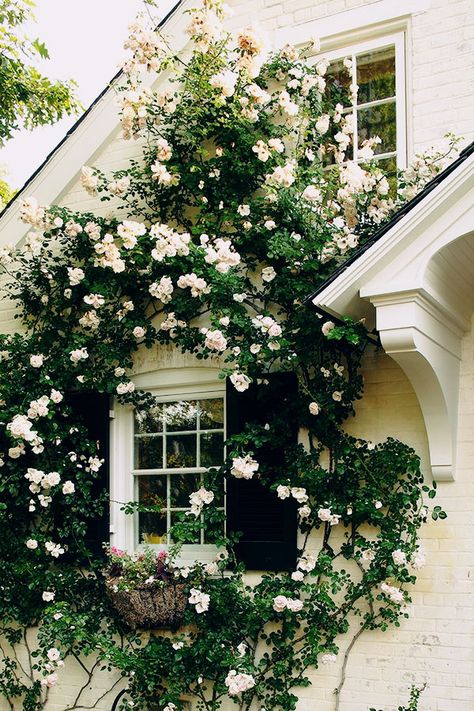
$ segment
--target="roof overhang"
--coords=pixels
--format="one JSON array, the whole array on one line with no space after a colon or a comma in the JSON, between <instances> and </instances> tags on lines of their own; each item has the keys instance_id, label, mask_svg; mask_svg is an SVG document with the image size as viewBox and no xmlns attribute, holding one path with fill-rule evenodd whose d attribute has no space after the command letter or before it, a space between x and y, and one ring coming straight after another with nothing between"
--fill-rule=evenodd
<instances>
[{"instance_id":1,"label":"roof overhang","mask_svg":"<svg viewBox=\"0 0 474 711\"><path fill-rule=\"evenodd\" d=\"M20 200L26 196L34 195L40 204L47 205L60 202L77 179L82 166L98 156L103 146L112 138L119 134L120 128L119 112L116 103L116 90L126 82L123 72L119 71L38 168L11 200L0 214L0 245L17 244L24 236L27 230L24 223L20 219ZM160 22L158 27L165 28L172 40L173 48L181 49L189 40L184 30L188 20L183 12L192 0L177 0L177 2Z\"/></svg>"},{"instance_id":2,"label":"roof overhang","mask_svg":"<svg viewBox=\"0 0 474 711\"><path fill-rule=\"evenodd\" d=\"M357 319L364 318L377 329L384 351L399 363L412 383L424 416L430 450L432 473L436 480L451 480L454 476L461 352L461 338L469 330L474 306L474 145L471 145L438 181L427 189L421 198L379 234L377 239L347 263L310 298L316 307L336 316L347 315Z\"/></svg>"}]
</instances>

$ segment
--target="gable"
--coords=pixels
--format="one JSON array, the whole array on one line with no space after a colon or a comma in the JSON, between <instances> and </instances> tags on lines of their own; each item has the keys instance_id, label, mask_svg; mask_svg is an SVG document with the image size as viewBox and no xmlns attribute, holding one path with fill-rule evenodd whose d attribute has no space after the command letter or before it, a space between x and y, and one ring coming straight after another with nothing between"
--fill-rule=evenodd
<instances>
[{"instance_id":1,"label":"gable","mask_svg":"<svg viewBox=\"0 0 474 711\"><path fill-rule=\"evenodd\" d=\"M474 144L470 144L461 154L458 159L359 250L308 299L318 310L338 316L347 315L356 319L365 318L368 326L377 328L384 350L402 367L412 384L421 406L427 430L433 476L440 480L448 480L454 477L457 430L459 381L462 336L469 329L474 306Z\"/></svg>"}]
</instances>

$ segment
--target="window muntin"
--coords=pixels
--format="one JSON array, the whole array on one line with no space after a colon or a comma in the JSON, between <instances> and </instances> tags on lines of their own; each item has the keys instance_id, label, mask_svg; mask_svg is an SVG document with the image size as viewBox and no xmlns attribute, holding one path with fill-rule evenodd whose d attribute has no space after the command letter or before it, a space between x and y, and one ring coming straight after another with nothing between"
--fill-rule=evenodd
<instances>
[{"instance_id":1,"label":"window muntin","mask_svg":"<svg viewBox=\"0 0 474 711\"><path fill-rule=\"evenodd\" d=\"M404 37L402 33L380 40L376 40L327 55L331 63L327 73L336 81L341 93L341 100L346 114L352 113L354 130L353 143L346 153L349 160L364 161L360 151L363 141L374 136L379 136L382 142L374 148L375 158L387 174L395 174L397 168L404 168L406 164L406 126L405 103ZM358 86L357 97L351 97L351 84ZM346 70L343 63L345 58L351 59L352 67Z\"/></svg>"},{"instance_id":2,"label":"window muntin","mask_svg":"<svg viewBox=\"0 0 474 711\"><path fill-rule=\"evenodd\" d=\"M222 465L224 458L225 421L223 397L213 396L160 402L157 398L151 409L135 411L134 424L134 467L133 471L135 500L144 505L158 505L162 507L161 512L139 512L137 516L136 544L166 545L172 543L168 531L182 513L190 510L189 495L201 487L203 475L209 467ZM184 543L191 545L207 545L210 533L201 530L199 534ZM224 510L224 492L216 502L218 509Z\"/></svg>"}]
</instances>

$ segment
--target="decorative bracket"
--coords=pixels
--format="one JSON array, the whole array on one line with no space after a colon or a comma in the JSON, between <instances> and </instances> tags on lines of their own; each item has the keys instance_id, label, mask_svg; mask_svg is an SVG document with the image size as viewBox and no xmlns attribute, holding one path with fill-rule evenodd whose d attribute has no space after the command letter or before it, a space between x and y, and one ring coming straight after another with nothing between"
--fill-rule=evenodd
<instances>
[{"instance_id":1,"label":"decorative bracket","mask_svg":"<svg viewBox=\"0 0 474 711\"><path fill-rule=\"evenodd\" d=\"M375 306L377 327L384 350L397 362L407 375L417 396L426 426L433 479L440 481L454 481L461 344L461 337L467 326L449 313L430 295L422 288L413 290L384 294L369 293L365 288L360 295L366 298Z\"/></svg>"}]
</instances>

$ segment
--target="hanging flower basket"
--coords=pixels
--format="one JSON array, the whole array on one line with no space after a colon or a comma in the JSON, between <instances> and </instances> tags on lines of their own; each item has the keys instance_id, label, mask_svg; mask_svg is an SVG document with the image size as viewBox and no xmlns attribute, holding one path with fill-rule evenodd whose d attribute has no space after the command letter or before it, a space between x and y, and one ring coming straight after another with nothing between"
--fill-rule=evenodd
<instances>
[{"instance_id":1,"label":"hanging flower basket","mask_svg":"<svg viewBox=\"0 0 474 711\"><path fill-rule=\"evenodd\" d=\"M125 590L120 584L124 581L120 578L108 577L106 581L106 588L108 596L114 607L129 627L133 629L141 628L145 629L174 628L178 627L182 621L187 603L186 584L173 581L160 582L152 585L142 584Z\"/></svg>"},{"instance_id":2,"label":"hanging flower basket","mask_svg":"<svg viewBox=\"0 0 474 711\"><path fill-rule=\"evenodd\" d=\"M162 629L177 628L182 621L187 603L186 583L179 579L179 571L171 564L165 551L157 553L150 549L130 554L115 547L106 548L108 560L108 568L104 571L106 591L111 603L129 627L133 629Z\"/></svg>"}]
</instances>

